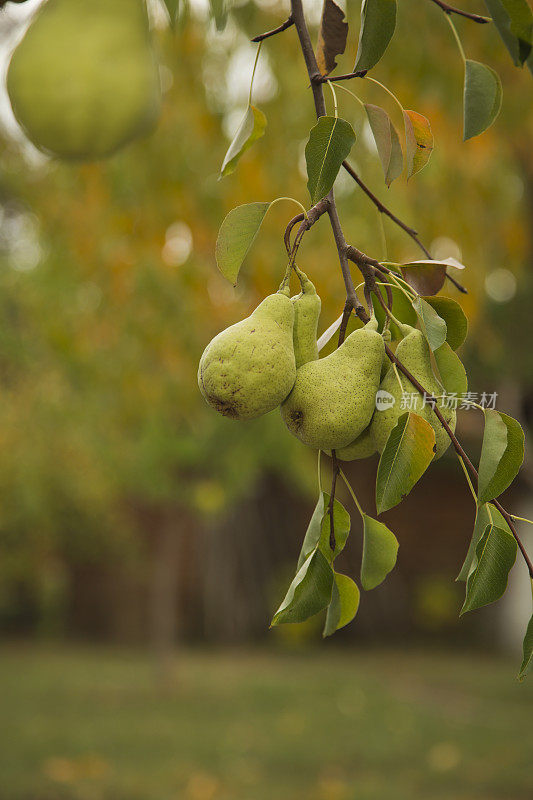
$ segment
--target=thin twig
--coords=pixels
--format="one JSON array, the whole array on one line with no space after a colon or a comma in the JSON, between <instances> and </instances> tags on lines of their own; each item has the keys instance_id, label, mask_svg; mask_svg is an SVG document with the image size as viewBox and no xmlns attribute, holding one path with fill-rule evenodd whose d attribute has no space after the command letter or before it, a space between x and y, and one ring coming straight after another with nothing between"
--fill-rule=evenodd
<instances>
[{"instance_id":1,"label":"thin twig","mask_svg":"<svg viewBox=\"0 0 533 800\"><path fill-rule=\"evenodd\" d=\"M293 230L296 224L301 223L296 235L295 244L298 239L298 247L304 233L309 230L328 209L328 201L325 198L313 206L306 214L300 213L291 219L286 228L284 235L284 241L287 252L290 257L295 245L291 245L290 238Z\"/></svg>"},{"instance_id":2,"label":"thin twig","mask_svg":"<svg viewBox=\"0 0 533 800\"><path fill-rule=\"evenodd\" d=\"M401 228L412 238L416 241L418 245L429 258L431 257L428 250L424 246L417 237L417 231L405 223L399 218L383 204L363 181L347 161L345 160L342 164L344 168L369 198L379 211L387 216L397 225Z\"/></svg>"},{"instance_id":3,"label":"thin twig","mask_svg":"<svg viewBox=\"0 0 533 800\"><path fill-rule=\"evenodd\" d=\"M323 83L328 82L338 82L355 78L364 78L367 74L368 70L361 70L353 72L335 76L322 76L321 80Z\"/></svg>"},{"instance_id":4,"label":"thin twig","mask_svg":"<svg viewBox=\"0 0 533 800\"><path fill-rule=\"evenodd\" d=\"M301 223L305 218L304 214L300 213L291 219L286 228L284 235L284 242L288 255L292 254L291 253L292 249L290 238L292 231L296 224Z\"/></svg>"},{"instance_id":5,"label":"thin twig","mask_svg":"<svg viewBox=\"0 0 533 800\"><path fill-rule=\"evenodd\" d=\"M250 40L254 43L258 43L266 39L276 35L286 30L294 25L294 21L290 15L286 21L276 28L265 33L259 35Z\"/></svg>"},{"instance_id":6,"label":"thin twig","mask_svg":"<svg viewBox=\"0 0 533 800\"><path fill-rule=\"evenodd\" d=\"M388 217L408 235L418 246L428 259L432 259L431 253L424 245L419 238L417 231L404 222L391 211L388 207L384 205L363 181L347 161L343 161L343 167L359 186L375 206L380 213L384 214ZM454 284L459 291L466 294L467 290L455 279L446 272L446 277Z\"/></svg>"},{"instance_id":7,"label":"thin twig","mask_svg":"<svg viewBox=\"0 0 533 800\"><path fill-rule=\"evenodd\" d=\"M490 18L462 10L450 5L442 0L430 0L440 7L447 15L455 14L468 19L473 22L480 24L485 24L491 22Z\"/></svg>"},{"instance_id":8,"label":"thin twig","mask_svg":"<svg viewBox=\"0 0 533 800\"><path fill-rule=\"evenodd\" d=\"M351 302L347 299L344 307L342 320L339 329L338 343L336 347L340 347L343 343L345 339L347 330L348 323L353 309Z\"/></svg>"},{"instance_id":9,"label":"thin twig","mask_svg":"<svg viewBox=\"0 0 533 800\"><path fill-rule=\"evenodd\" d=\"M330 547L333 553L335 552L336 544L334 522L334 507L336 487L337 480L340 470L336 456L336 451L332 449L332 482L330 498L328 506L328 511L330 522Z\"/></svg>"}]
</instances>

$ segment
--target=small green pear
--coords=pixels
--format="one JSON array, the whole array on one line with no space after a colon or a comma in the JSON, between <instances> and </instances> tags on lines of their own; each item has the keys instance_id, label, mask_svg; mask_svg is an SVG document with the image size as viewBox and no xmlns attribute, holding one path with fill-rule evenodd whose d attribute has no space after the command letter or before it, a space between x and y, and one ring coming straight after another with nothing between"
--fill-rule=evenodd
<instances>
[{"instance_id":1,"label":"small green pear","mask_svg":"<svg viewBox=\"0 0 533 800\"><path fill-rule=\"evenodd\" d=\"M388 401L383 410L376 409L371 425L371 435L377 450L382 452L393 428L401 415L410 410L422 417L434 428L436 439L436 448L435 459L440 458L447 449L450 443L449 438L429 403L424 403L424 399L405 376L391 365L379 388L386 393L385 397ZM456 420L456 409L446 407L442 400L445 391L433 373L431 364L429 344L421 331L408 325L402 325L402 331L406 334L398 345L395 355L426 390L428 394L437 399L439 409L452 430L455 430ZM409 404L402 404L402 394L409 399Z\"/></svg>"},{"instance_id":2,"label":"small green pear","mask_svg":"<svg viewBox=\"0 0 533 800\"><path fill-rule=\"evenodd\" d=\"M217 335L207 346L200 360L198 375L199 388L208 403L222 415L239 420L253 419L275 409L287 396L294 385L296 374L293 339L294 307L287 293L280 291L265 298L249 317L231 326Z\"/></svg>"},{"instance_id":3,"label":"small green pear","mask_svg":"<svg viewBox=\"0 0 533 800\"><path fill-rule=\"evenodd\" d=\"M377 331L377 322L373 318L366 326L353 332L336 351L322 359L306 363L298 369L294 387L281 408L282 416L290 432L310 447L326 450L341 448L352 442L363 431L370 421L374 409L375 395L379 385L380 372L384 349L383 339Z\"/></svg>"},{"instance_id":4,"label":"small green pear","mask_svg":"<svg viewBox=\"0 0 533 800\"><path fill-rule=\"evenodd\" d=\"M294 342L294 349L297 368L310 361L318 360L319 356L317 344L317 331L321 308L321 301L313 284L304 273L299 272L302 290L300 294L292 298L295 313L293 334Z\"/></svg>"},{"instance_id":5,"label":"small green pear","mask_svg":"<svg viewBox=\"0 0 533 800\"><path fill-rule=\"evenodd\" d=\"M160 83L158 67L152 47L145 0L47 0L37 12L24 37L12 55L7 77L7 87L14 114L30 140L39 149L63 159L94 160L108 156L127 143L147 132L157 120L160 104Z\"/></svg>"}]
</instances>

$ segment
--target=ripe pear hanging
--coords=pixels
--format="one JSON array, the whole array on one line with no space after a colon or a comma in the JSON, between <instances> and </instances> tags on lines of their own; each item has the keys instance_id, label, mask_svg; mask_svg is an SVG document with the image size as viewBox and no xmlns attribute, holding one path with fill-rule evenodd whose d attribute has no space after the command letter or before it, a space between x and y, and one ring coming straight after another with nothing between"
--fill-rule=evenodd
<instances>
[{"instance_id":1,"label":"ripe pear hanging","mask_svg":"<svg viewBox=\"0 0 533 800\"><path fill-rule=\"evenodd\" d=\"M239 420L253 419L275 409L287 396L293 387L296 375L293 338L294 307L287 294L280 291L265 298L249 317L231 326L217 335L206 348L200 360L198 376L199 388L208 403L222 415Z\"/></svg>"},{"instance_id":2,"label":"ripe pear hanging","mask_svg":"<svg viewBox=\"0 0 533 800\"><path fill-rule=\"evenodd\" d=\"M294 388L281 407L282 416L290 432L310 447L326 450L341 448L351 443L366 427L370 421L374 407L375 394L379 384L381 367L384 349L383 339L377 331L377 321L373 319L366 325L350 334L340 348L324 358L304 364L297 372Z\"/></svg>"},{"instance_id":3,"label":"ripe pear hanging","mask_svg":"<svg viewBox=\"0 0 533 800\"><path fill-rule=\"evenodd\" d=\"M372 418L370 423L356 439L347 446L336 451L337 458L344 461L348 461L364 459L373 455L376 451L376 446L371 433L371 426ZM383 379L391 363L386 353L384 351L379 379ZM389 328L383 330L381 335L385 344L389 344L391 340L391 334Z\"/></svg>"},{"instance_id":4,"label":"ripe pear hanging","mask_svg":"<svg viewBox=\"0 0 533 800\"><path fill-rule=\"evenodd\" d=\"M298 272L302 287L302 292L291 299L295 313L293 338L296 364L297 368L310 361L316 361L319 357L317 342L317 331L321 308L321 301L313 284L304 273Z\"/></svg>"},{"instance_id":5,"label":"ripe pear hanging","mask_svg":"<svg viewBox=\"0 0 533 800\"><path fill-rule=\"evenodd\" d=\"M336 450L336 454L337 458L343 461L348 461L364 459L373 455L376 451L376 447L370 431L370 423L357 438L350 444L343 448Z\"/></svg>"},{"instance_id":6,"label":"ripe pear hanging","mask_svg":"<svg viewBox=\"0 0 533 800\"><path fill-rule=\"evenodd\" d=\"M383 410L376 410L371 425L371 434L377 450L382 452L393 428L401 415L410 410L422 417L434 428L436 439L436 448L435 459L440 458L447 449L450 443L449 437L429 404L425 404L422 397L408 379L391 365L379 388L389 394L392 400ZM405 335L396 348L396 356L425 389L431 395L437 399L439 409L452 430L455 430L456 420L456 409L446 407L442 401L444 390L433 373L430 357L430 349L425 337L421 331L405 324L402 328ZM413 399L413 407L409 409L401 404L402 394Z\"/></svg>"},{"instance_id":7,"label":"ripe pear hanging","mask_svg":"<svg viewBox=\"0 0 533 800\"><path fill-rule=\"evenodd\" d=\"M24 37L13 53L7 76L7 87L14 114L29 138L36 147L59 158L77 160L94 160L108 156L130 141L146 133L156 121L160 104L160 85L158 68L152 48L145 0L47 0L37 12Z\"/></svg>"}]
</instances>

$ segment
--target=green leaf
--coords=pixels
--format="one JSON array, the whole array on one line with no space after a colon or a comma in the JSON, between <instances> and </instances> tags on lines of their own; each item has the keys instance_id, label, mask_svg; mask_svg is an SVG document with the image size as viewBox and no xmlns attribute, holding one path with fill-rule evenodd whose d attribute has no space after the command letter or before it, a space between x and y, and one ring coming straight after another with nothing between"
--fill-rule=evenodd
<instances>
[{"instance_id":1,"label":"green leaf","mask_svg":"<svg viewBox=\"0 0 533 800\"><path fill-rule=\"evenodd\" d=\"M455 301L450 298L444 297L424 297L424 299L437 313L441 318L445 320L447 328L446 335L446 339L449 345L455 350L462 345L466 338L468 330L468 321L461 306Z\"/></svg>"},{"instance_id":2,"label":"green leaf","mask_svg":"<svg viewBox=\"0 0 533 800\"><path fill-rule=\"evenodd\" d=\"M527 0L484 0L501 38L508 50L516 66L521 66L531 53L533 18L532 12Z\"/></svg>"},{"instance_id":3,"label":"green leaf","mask_svg":"<svg viewBox=\"0 0 533 800\"><path fill-rule=\"evenodd\" d=\"M403 110L406 140L406 154L407 176L408 179L422 169L429 161L434 145L434 139L429 120L424 116L412 110Z\"/></svg>"},{"instance_id":4,"label":"green leaf","mask_svg":"<svg viewBox=\"0 0 533 800\"><path fill-rule=\"evenodd\" d=\"M396 0L363 0L361 11L361 26L359 42L354 71L369 70L378 63L385 52L394 33L396 25L396 13L397 7Z\"/></svg>"},{"instance_id":5,"label":"green leaf","mask_svg":"<svg viewBox=\"0 0 533 800\"><path fill-rule=\"evenodd\" d=\"M395 536L383 523L364 514L363 518L364 526L364 540L361 570L361 584L364 590L368 591L380 585L387 575L395 566L399 544Z\"/></svg>"},{"instance_id":6,"label":"green leaf","mask_svg":"<svg viewBox=\"0 0 533 800\"><path fill-rule=\"evenodd\" d=\"M180 0L163 0L165 6L167 10L171 27L174 29L176 21L178 17L180 4Z\"/></svg>"},{"instance_id":7,"label":"green leaf","mask_svg":"<svg viewBox=\"0 0 533 800\"><path fill-rule=\"evenodd\" d=\"M511 417L501 412L491 409L484 409L485 423L483 442L479 466L478 492L480 504L486 502L500 495L512 482L516 476L522 464L524 456L524 433L519 423Z\"/></svg>"},{"instance_id":8,"label":"green leaf","mask_svg":"<svg viewBox=\"0 0 533 800\"><path fill-rule=\"evenodd\" d=\"M533 615L529 622L523 642L523 658L518 676L518 679L521 681L525 678L530 668L533 661Z\"/></svg>"},{"instance_id":9,"label":"green leaf","mask_svg":"<svg viewBox=\"0 0 533 800\"><path fill-rule=\"evenodd\" d=\"M320 550L316 549L308 557L295 576L283 601L273 618L271 626L286 623L292 623L303 622L328 606L331 600L333 580L333 571L329 563Z\"/></svg>"},{"instance_id":10,"label":"green leaf","mask_svg":"<svg viewBox=\"0 0 533 800\"><path fill-rule=\"evenodd\" d=\"M305 149L308 178L307 186L311 197L311 202L315 204L329 193L335 181L343 160L347 157L355 141L355 134L350 124L341 118L326 116L322 116L311 130L308 142Z\"/></svg>"},{"instance_id":11,"label":"green leaf","mask_svg":"<svg viewBox=\"0 0 533 800\"><path fill-rule=\"evenodd\" d=\"M468 381L465 368L461 361L457 355L446 341L434 352L435 359L439 373L439 377L444 388L448 394L455 394L459 396L467 392L468 386Z\"/></svg>"},{"instance_id":12,"label":"green leaf","mask_svg":"<svg viewBox=\"0 0 533 800\"><path fill-rule=\"evenodd\" d=\"M221 31L225 28L227 21L227 9L225 0L209 0L211 13L212 17L214 18L217 31Z\"/></svg>"},{"instance_id":13,"label":"green leaf","mask_svg":"<svg viewBox=\"0 0 533 800\"><path fill-rule=\"evenodd\" d=\"M511 33L524 42L530 45L533 45L533 13L527 1L528 0L501 0L502 3L510 18L510 27Z\"/></svg>"},{"instance_id":14,"label":"green leaf","mask_svg":"<svg viewBox=\"0 0 533 800\"><path fill-rule=\"evenodd\" d=\"M401 416L390 434L380 459L378 467L376 487L376 506L379 514L393 507L403 500L424 473L434 457L435 435L433 428L425 419L411 412L407 412Z\"/></svg>"},{"instance_id":15,"label":"green leaf","mask_svg":"<svg viewBox=\"0 0 533 800\"><path fill-rule=\"evenodd\" d=\"M512 534L508 531L493 525L488 525L476 548L477 565L468 577L467 581L465 601L460 613L461 615L496 601L503 595L507 586L509 572L515 562L517 550L517 544Z\"/></svg>"},{"instance_id":16,"label":"green leaf","mask_svg":"<svg viewBox=\"0 0 533 800\"><path fill-rule=\"evenodd\" d=\"M446 341L447 329L446 323L429 303L421 297L417 297L412 303L414 309L415 309L423 331L426 337L431 350L435 351Z\"/></svg>"},{"instance_id":17,"label":"green leaf","mask_svg":"<svg viewBox=\"0 0 533 800\"><path fill-rule=\"evenodd\" d=\"M332 635L337 630L343 627L353 620L359 607L360 595L359 589L353 580L347 576L339 573L335 573L332 591L332 598L328 608L323 634L324 637Z\"/></svg>"},{"instance_id":18,"label":"green leaf","mask_svg":"<svg viewBox=\"0 0 533 800\"><path fill-rule=\"evenodd\" d=\"M299 569L312 551L318 547L326 558L331 562L341 552L345 545L350 531L351 523L350 516L342 504L335 497L333 508L334 531L335 537L335 553L330 550L330 519L329 512L330 494L326 492L321 492L306 532L298 560L297 568Z\"/></svg>"},{"instance_id":19,"label":"green leaf","mask_svg":"<svg viewBox=\"0 0 533 800\"><path fill-rule=\"evenodd\" d=\"M467 59L465 63L464 96L464 141L482 133L493 124L499 113L502 101L502 88L499 76L493 69L479 62Z\"/></svg>"},{"instance_id":20,"label":"green leaf","mask_svg":"<svg viewBox=\"0 0 533 800\"><path fill-rule=\"evenodd\" d=\"M271 202L256 202L236 207L230 211L223 221L218 233L215 250L215 254L217 265L222 275L234 285L236 285L239 272L245 258L258 233L265 216L272 204Z\"/></svg>"},{"instance_id":21,"label":"green leaf","mask_svg":"<svg viewBox=\"0 0 533 800\"><path fill-rule=\"evenodd\" d=\"M471 572L475 569L477 563L476 558L476 549L479 542L488 525L494 525L510 533L508 526L502 515L494 505L489 503L481 506L477 508L474 530L465 560L455 581L466 581Z\"/></svg>"},{"instance_id":22,"label":"green leaf","mask_svg":"<svg viewBox=\"0 0 533 800\"><path fill-rule=\"evenodd\" d=\"M329 497L325 492L321 492L309 523L301 549L297 565L297 569L299 570L312 551L315 550L320 540L321 532L321 525L327 503L329 503Z\"/></svg>"},{"instance_id":23,"label":"green leaf","mask_svg":"<svg viewBox=\"0 0 533 800\"><path fill-rule=\"evenodd\" d=\"M234 170L239 160L246 151L260 138L264 135L267 124L266 118L262 111L249 104L242 121L227 151L221 168L220 177L231 174Z\"/></svg>"},{"instance_id":24,"label":"green leaf","mask_svg":"<svg viewBox=\"0 0 533 800\"><path fill-rule=\"evenodd\" d=\"M403 155L398 134L388 114L383 108L370 104L365 104L365 108L369 122L375 141L385 177L386 186L390 186L393 181L400 175L403 169Z\"/></svg>"},{"instance_id":25,"label":"green leaf","mask_svg":"<svg viewBox=\"0 0 533 800\"><path fill-rule=\"evenodd\" d=\"M329 510L330 495L324 491L324 513L321 523L320 543L319 547L328 560L333 561L344 548L350 531L351 523L351 519L349 514L341 503L335 497L333 508L333 513L335 544L335 549L333 553L330 546L331 524Z\"/></svg>"}]
</instances>

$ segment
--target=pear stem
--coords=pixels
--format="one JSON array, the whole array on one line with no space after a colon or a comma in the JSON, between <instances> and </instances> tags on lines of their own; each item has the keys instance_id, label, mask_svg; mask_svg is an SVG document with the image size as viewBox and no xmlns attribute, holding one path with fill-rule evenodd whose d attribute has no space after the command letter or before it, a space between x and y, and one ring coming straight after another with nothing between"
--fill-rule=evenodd
<instances>
[{"instance_id":1,"label":"pear stem","mask_svg":"<svg viewBox=\"0 0 533 800\"><path fill-rule=\"evenodd\" d=\"M340 472L340 468L337 459L335 450L332 450L332 463L333 467L332 472L332 481L330 497L327 514L328 513L330 521L330 547L333 553L335 552L336 544L334 522L334 506L337 480Z\"/></svg>"}]
</instances>

